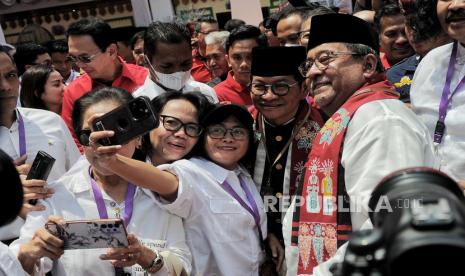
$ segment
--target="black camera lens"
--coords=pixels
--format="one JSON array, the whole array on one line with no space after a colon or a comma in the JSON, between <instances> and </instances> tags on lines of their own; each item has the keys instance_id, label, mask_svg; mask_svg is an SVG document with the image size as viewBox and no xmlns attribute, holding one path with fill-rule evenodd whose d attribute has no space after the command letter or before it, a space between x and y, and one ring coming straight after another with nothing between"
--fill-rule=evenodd
<instances>
[{"instance_id":1,"label":"black camera lens","mask_svg":"<svg viewBox=\"0 0 465 276\"><path fill-rule=\"evenodd\" d=\"M129 107L135 121L140 120L146 118L149 114L150 113L148 108L144 100L142 99L135 99L134 101L130 103Z\"/></svg>"},{"instance_id":2,"label":"black camera lens","mask_svg":"<svg viewBox=\"0 0 465 276\"><path fill-rule=\"evenodd\" d=\"M108 224L108 228L113 228L113 224Z\"/></svg>"},{"instance_id":3,"label":"black camera lens","mask_svg":"<svg viewBox=\"0 0 465 276\"><path fill-rule=\"evenodd\" d=\"M104 223L103 225L102 223L101 228L105 229L107 227Z\"/></svg>"}]
</instances>

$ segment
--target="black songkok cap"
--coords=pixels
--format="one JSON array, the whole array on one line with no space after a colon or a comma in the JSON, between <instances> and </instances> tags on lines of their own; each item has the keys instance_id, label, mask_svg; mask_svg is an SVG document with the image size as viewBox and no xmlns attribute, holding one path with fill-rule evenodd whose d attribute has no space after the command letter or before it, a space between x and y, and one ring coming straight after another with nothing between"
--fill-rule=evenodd
<instances>
[{"instance_id":1,"label":"black songkok cap","mask_svg":"<svg viewBox=\"0 0 465 276\"><path fill-rule=\"evenodd\" d=\"M362 44L370 47L377 52L379 47L373 32L369 24L360 18L346 14L339 14L331 14L317 15L312 17L309 39L307 50L310 50L322 44L336 42L356 44Z\"/></svg>"},{"instance_id":2,"label":"black songkok cap","mask_svg":"<svg viewBox=\"0 0 465 276\"><path fill-rule=\"evenodd\" d=\"M268 77L273 76L278 76L295 75L300 76L298 69L299 65L306 59L306 52L304 47L300 46L293 47L256 47L252 49L252 56L251 75L256 76L264 76Z\"/></svg>"}]
</instances>

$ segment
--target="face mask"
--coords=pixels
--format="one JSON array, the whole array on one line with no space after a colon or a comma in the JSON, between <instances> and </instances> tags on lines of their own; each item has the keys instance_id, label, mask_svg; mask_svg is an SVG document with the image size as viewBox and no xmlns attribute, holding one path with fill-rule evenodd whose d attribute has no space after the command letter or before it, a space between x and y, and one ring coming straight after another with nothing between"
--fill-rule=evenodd
<instances>
[{"instance_id":1,"label":"face mask","mask_svg":"<svg viewBox=\"0 0 465 276\"><path fill-rule=\"evenodd\" d=\"M285 43L285 45L283 46L288 47L296 47L301 46L299 44L291 43Z\"/></svg>"},{"instance_id":2,"label":"face mask","mask_svg":"<svg viewBox=\"0 0 465 276\"><path fill-rule=\"evenodd\" d=\"M156 71L152 65L146 55L145 57L147 65L148 64L150 72L154 81L158 84L166 88L174 90L179 91L184 87L186 83L189 79L191 75L191 70L172 73L173 74L166 74Z\"/></svg>"}]
</instances>

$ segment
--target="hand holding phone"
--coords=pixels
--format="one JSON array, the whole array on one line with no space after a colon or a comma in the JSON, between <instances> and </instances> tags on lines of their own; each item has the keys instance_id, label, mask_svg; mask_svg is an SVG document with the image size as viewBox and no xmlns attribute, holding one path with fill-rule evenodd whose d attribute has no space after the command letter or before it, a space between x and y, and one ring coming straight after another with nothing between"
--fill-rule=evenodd
<instances>
[{"instance_id":1,"label":"hand holding phone","mask_svg":"<svg viewBox=\"0 0 465 276\"><path fill-rule=\"evenodd\" d=\"M40 150L37 154L32 164L26 179L27 180L35 179L42 180L46 181L48 177L55 162L55 158L54 158L45 152ZM32 199L28 201L31 205L35 205L37 203L37 199Z\"/></svg>"},{"instance_id":2,"label":"hand holding phone","mask_svg":"<svg viewBox=\"0 0 465 276\"><path fill-rule=\"evenodd\" d=\"M95 220L82 220L66 221L62 224L52 222L48 222L45 227L49 232L63 240L64 244L64 250L77 249L106 248L119 248L128 246L127 232L122 219L97 219Z\"/></svg>"},{"instance_id":3,"label":"hand holding phone","mask_svg":"<svg viewBox=\"0 0 465 276\"><path fill-rule=\"evenodd\" d=\"M114 131L114 136L105 138L99 140L99 143L104 146L117 145L122 145L137 137L146 133L155 128L160 124L157 115L156 117L149 98L141 96L130 101L125 105L119 107L107 113L95 120L92 124L95 131L99 131L110 130Z\"/></svg>"}]
</instances>

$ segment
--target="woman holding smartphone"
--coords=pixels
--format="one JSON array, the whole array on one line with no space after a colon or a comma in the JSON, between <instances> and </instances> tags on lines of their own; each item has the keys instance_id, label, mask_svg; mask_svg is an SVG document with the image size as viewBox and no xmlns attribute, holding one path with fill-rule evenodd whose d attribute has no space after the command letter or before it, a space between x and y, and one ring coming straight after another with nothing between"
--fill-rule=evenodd
<instances>
[{"instance_id":1,"label":"woman holding smartphone","mask_svg":"<svg viewBox=\"0 0 465 276\"><path fill-rule=\"evenodd\" d=\"M170 214L157 205L152 192L138 187L100 165L96 160L102 158L89 145L90 126L96 115L106 113L130 101L133 97L126 91L115 88L104 88L88 93L76 102L73 112L73 127L83 146L85 156L72 169L56 182L51 184L56 190L53 197L42 202L46 207L46 211L30 213L18 239L10 247L18 253L18 258L27 272L32 273L36 270L47 272L51 270L53 275L128 275L141 275L137 273L158 273L155 275L179 275L190 272L191 267L190 262L191 256L185 241L184 227L180 218ZM122 218L126 224L129 246L125 248L99 249L85 250L80 249L63 251L63 241L50 233L43 227L47 221L60 224L65 220L92 220L106 218ZM130 159L141 142L140 138L136 138L115 150L118 154Z\"/></svg>"},{"instance_id":2,"label":"woman holding smartphone","mask_svg":"<svg viewBox=\"0 0 465 276\"><path fill-rule=\"evenodd\" d=\"M237 105L219 105L209 112L203 122L204 130L194 152L195 157L155 167L125 157L115 153L120 146L101 147L96 143L94 149L101 158L97 161L103 167L141 187L148 188L155 192L164 208L170 212L183 218L188 244L193 256L193 274L206 275L258 275L259 267L263 260L263 243L266 236L266 217L261 198L255 185L246 167L253 152L253 119L246 109ZM90 137L92 141L111 136L109 132L93 132Z\"/></svg>"}]
</instances>

